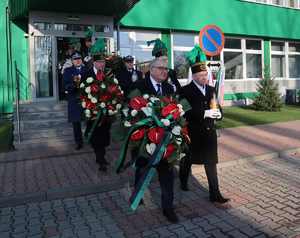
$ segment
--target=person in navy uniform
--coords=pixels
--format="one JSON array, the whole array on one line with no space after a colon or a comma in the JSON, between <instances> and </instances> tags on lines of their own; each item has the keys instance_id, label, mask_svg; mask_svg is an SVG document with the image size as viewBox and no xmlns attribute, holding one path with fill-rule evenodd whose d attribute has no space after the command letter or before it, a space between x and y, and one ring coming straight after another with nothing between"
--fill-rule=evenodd
<instances>
[{"instance_id":1,"label":"person in navy uniform","mask_svg":"<svg viewBox=\"0 0 300 238\"><path fill-rule=\"evenodd\" d=\"M182 190L188 191L188 179L191 172L191 168L192 164L204 164L204 166L209 186L209 200L214 203L225 204L230 200L223 197L219 189L219 185L217 173L218 154L217 147L217 137L215 125L216 120L222 119L222 114L221 110L217 108L216 103L215 88L208 85L208 81L206 63L206 56L197 44L189 54L188 58L191 65L192 77L192 82L181 89L181 96L187 99L193 109L186 112L185 116L188 123L188 129L191 140L190 151L189 156L184 159L181 164L179 176L180 176Z\"/></svg>"},{"instance_id":2,"label":"person in navy uniform","mask_svg":"<svg viewBox=\"0 0 300 238\"><path fill-rule=\"evenodd\" d=\"M120 86L124 92L124 93L125 98L128 94L132 86L137 80L141 80L143 77L143 76L142 72L135 69L134 68L134 58L131 56L129 55L125 57L124 56L123 60L125 67L119 71L116 77L118 79Z\"/></svg>"},{"instance_id":3,"label":"person in navy uniform","mask_svg":"<svg viewBox=\"0 0 300 238\"><path fill-rule=\"evenodd\" d=\"M110 145L110 131L112 122L110 118L104 117L98 124L92 134L90 141L90 143L94 151L96 157L96 161L99 166L99 171L106 172L109 164L105 157L106 151L106 147ZM95 80L105 77L105 75L109 69L106 68L106 59L107 55L106 54L105 43L103 39L98 39L96 43L93 45L91 50L93 59L93 67L87 71L86 76L84 80L90 77L94 78ZM85 133L86 137L94 125L94 120L88 120L86 129Z\"/></svg>"},{"instance_id":4,"label":"person in navy uniform","mask_svg":"<svg viewBox=\"0 0 300 238\"><path fill-rule=\"evenodd\" d=\"M71 58L72 62L72 66L64 70L63 77L64 87L68 104L68 120L72 123L73 129L74 138L76 145L76 150L80 150L83 146L83 142L81 126L82 114L83 110L80 103L80 97L79 99L80 94L79 85L81 81L85 76L86 70L82 63L82 59L80 53L76 51L72 54Z\"/></svg>"},{"instance_id":5,"label":"person in navy uniform","mask_svg":"<svg viewBox=\"0 0 300 238\"><path fill-rule=\"evenodd\" d=\"M168 62L168 50L165 44L159 39L154 39L156 40L148 41L147 44L149 46L154 43L154 46L152 52L152 57L153 55L156 59L157 58L161 57ZM173 87L175 92L178 93L180 92L181 86L177 78L177 74L176 71L170 68L168 68L168 75L167 79L168 83L172 85ZM146 75L150 73L148 72L147 72Z\"/></svg>"},{"instance_id":6,"label":"person in navy uniform","mask_svg":"<svg viewBox=\"0 0 300 238\"><path fill-rule=\"evenodd\" d=\"M146 94L160 96L174 95L174 89L172 85L167 82L168 69L168 65L166 61L160 58L156 58L151 62L150 67L150 73L143 79L136 81L131 89L138 89L142 94ZM173 193L174 181L173 166L166 161L162 159L157 168L158 176L161 189L161 203L163 211L163 214L170 222L175 223L179 221L174 211L173 202ZM147 159L143 157L139 157L136 161L135 186L137 185L139 180L143 174L143 170L147 164ZM138 149L137 148L132 151L131 155L135 156ZM144 203L142 199L141 204Z\"/></svg>"}]
</instances>

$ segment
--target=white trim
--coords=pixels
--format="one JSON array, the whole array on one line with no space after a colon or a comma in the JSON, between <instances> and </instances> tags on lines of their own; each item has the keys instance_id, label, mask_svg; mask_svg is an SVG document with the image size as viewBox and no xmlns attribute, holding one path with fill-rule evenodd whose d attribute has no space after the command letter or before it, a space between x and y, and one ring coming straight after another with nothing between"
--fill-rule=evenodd
<instances>
[{"instance_id":1,"label":"white trim","mask_svg":"<svg viewBox=\"0 0 300 238\"><path fill-rule=\"evenodd\" d=\"M299 10L300 6L300 2L299 0L295 0L296 2L296 7L290 7L288 4L288 0L281 0L283 1L283 5L278 5L271 2L271 0L267 0L267 2L258 2L255 0L240 0L243 1L257 4L268 5L278 7L291 9L295 10Z\"/></svg>"}]
</instances>

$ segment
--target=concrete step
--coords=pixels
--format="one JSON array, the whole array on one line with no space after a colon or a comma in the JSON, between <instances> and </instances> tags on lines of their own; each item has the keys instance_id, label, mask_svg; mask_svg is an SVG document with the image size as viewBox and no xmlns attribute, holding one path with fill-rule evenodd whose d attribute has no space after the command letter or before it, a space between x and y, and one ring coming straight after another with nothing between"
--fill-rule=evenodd
<instances>
[{"instance_id":1,"label":"concrete step","mask_svg":"<svg viewBox=\"0 0 300 238\"><path fill-rule=\"evenodd\" d=\"M38 133L38 131L43 130L51 129L52 128L56 128L62 130L66 129L67 128L71 128L71 123L68 122L67 119L47 119L45 120L35 120L21 121L20 124L20 128L21 132L25 132L29 131L34 133L34 132ZM17 122L14 122L14 125L16 129L17 127Z\"/></svg>"},{"instance_id":2,"label":"concrete step","mask_svg":"<svg viewBox=\"0 0 300 238\"><path fill-rule=\"evenodd\" d=\"M63 110L59 111L43 112L24 112L20 113L20 121L25 121L40 120L44 120L49 119L47 120L58 119L67 120L68 116L67 110L63 111ZM14 116L15 121L17 120L16 113Z\"/></svg>"},{"instance_id":3,"label":"concrete step","mask_svg":"<svg viewBox=\"0 0 300 238\"><path fill-rule=\"evenodd\" d=\"M33 103L25 104L21 104L19 108L20 113L28 113L45 112L64 111L68 110L67 109L67 103L65 102L53 103L45 102L41 102L39 103Z\"/></svg>"},{"instance_id":4,"label":"concrete step","mask_svg":"<svg viewBox=\"0 0 300 238\"><path fill-rule=\"evenodd\" d=\"M66 128L52 128L35 131L37 130L33 130L31 131L29 130L21 132L21 136L22 140L40 139L55 138L68 137L72 137L73 135L73 130L70 126ZM17 132L16 129L14 135L17 136Z\"/></svg>"}]
</instances>

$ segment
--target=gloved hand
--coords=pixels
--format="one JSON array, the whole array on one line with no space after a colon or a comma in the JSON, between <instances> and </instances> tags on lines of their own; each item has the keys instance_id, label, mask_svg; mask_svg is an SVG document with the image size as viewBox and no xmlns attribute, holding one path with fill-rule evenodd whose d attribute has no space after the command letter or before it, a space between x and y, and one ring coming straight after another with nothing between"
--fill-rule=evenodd
<instances>
[{"instance_id":1,"label":"gloved hand","mask_svg":"<svg viewBox=\"0 0 300 238\"><path fill-rule=\"evenodd\" d=\"M84 58L84 62L87 62L91 60L92 58L90 56L87 56Z\"/></svg>"},{"instance_id":2,"label":"gloved hand","mask_svg":"<svg viewBox=\"0 0 300 238\"><path fill-rule=\"evenodd\" d=\"M205 110L204 117L205 118L219 119L223 116L222 115L219 109L212 109L208 110Z\"/></svg>"}]
</instances>

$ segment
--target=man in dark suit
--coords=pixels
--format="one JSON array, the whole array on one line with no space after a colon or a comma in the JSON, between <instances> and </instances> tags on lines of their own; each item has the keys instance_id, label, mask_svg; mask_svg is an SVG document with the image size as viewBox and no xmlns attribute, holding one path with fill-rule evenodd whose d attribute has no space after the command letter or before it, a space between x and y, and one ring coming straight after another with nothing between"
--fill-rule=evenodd
<instances>
[{"instance_id":1,"label":"man in dark suit","mask_svg":"<svg viewBox=\"0 0 300 238\"><path fill-rule=\"evenodd\" d=\"M154 39L156 40L148 41L147 44L149 47L153 42L154 44L154 46L152 52L152 57L153 55L156 59L157 58L161 57L168 62L168 50L165 44L159 39ZM167 79L168 83L172 85L174 89L175 92L178 93L180 92L181 86L177 78L177 74L176 71L170 68L168 68L168 74ZM147 72L146 75L149 76L149 72Z\"/></svg>"},{"instance_id":2,"label":"man in dark suit","mask_svg":"<svg viewBox=\"0 0 300 238\"><path fill-rule=\"evenodd\" d=\"M143 78L143 76L142 72L135 69L134 68L134 58L131 56L129 55L125 57L124 56L123 61L125 66L116 76L117 80L118 79L120 86L124 92L125 97L127 96L134 82Z\"/></svg>"},{"instance_id":3,"label":"man in dark suit","mask_svg":"<svg viewBox=\"0 0 300 238\"><path fill-rule=\"evenodd\" d=\"M149 75L143 80L139 80L133 85L133 89L139 89L142 94L146 94L160 96L173 95L174 91L173 87L166 81L167 77L168 70L166 61L159 58L156 58L150 65L150 71ZM173 168L166 160L162 160L157 167L157 169L161 190L161 202L164 216L171 222L176 223L178 219L174 211L173 204L173 191L174 181ZM135 187L143 174L145 166L147 165L147 159L143 157L138 157L136 163ZM133 156L137 154L135 150L133 150L132 155Z\"/></svg>"},{"instance_id":4,"label":"man in dark suit","mask_svg":"<svg viewBox=\"0 0 300 238\"><path fill-rule=\"evenodd\" d=\"M76 145L76 150L80 150L83 145L82 132L81 128L82 112L83 110L80 103L79 94L79 86L81 79L85 77L85 72L86 74L85 68L82 63L82 59L79 52L74 52L71 57L73 66L66 68L63 75L64 87L68 102L68 118L69 122L71 122L73 126L73 130L74 138Z\"/></svg>"},{"instance_id":5,"label":"man in dark suit","mask_svg":"<svg viewBox=\"0 0 300 238\"><path fill-rule=\"evenodd\" d=\"M104 117L96 126L91 136L90 142L93 149L96 157L96 161L99 165L99 171L106 172L108 163L105 157L106 152L106 148L110 143L110 137L111 121L108 117ZM105 43L102 43L103 39L98 39L98 40L93 47L96 49L96 52L93 52L93 67L88 71L86 75L85 80L90 77L96 80L103 80L107 72L106 65L105 57L106 57L105 53L105 49L104 47ZM87 136L92 128L95 121L95 119L87 121L87 127L85 132L85 136ZM100 44L97 44L99 40ZM96 45L100 45L99 47Z\"/></svg>"},{"instance_id":6,"label":"man in dark suit","mask_svg":"<svg viewBox=\"0 0 300 238\"><path fill-rule=\"evenodd\" d=\"M192 164L204 164L205 171L207 176L209 187L209 197L211 202L223 204L228 202L230 200L223 197L220 192L217 174L217 169L216 165L218 161L217 141L217 137L215 125L215 120L223 118L220 109L216 108L216 99L215 88L208 86L208 82L206 64L206 57L200 48L195 46L194 53L198 54L190 60L193 79L191 83L183 87L181 91L182 97L186 98L191 105L192 109L185 114L188 122L188 129L191 140L190 151L190 156L184 159L181 165L180 172L181 188L185 191L189 190L188 187L188 179L191 169Z\"/></svg>"}]
</instances>

